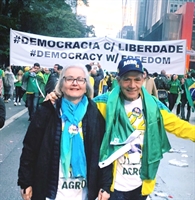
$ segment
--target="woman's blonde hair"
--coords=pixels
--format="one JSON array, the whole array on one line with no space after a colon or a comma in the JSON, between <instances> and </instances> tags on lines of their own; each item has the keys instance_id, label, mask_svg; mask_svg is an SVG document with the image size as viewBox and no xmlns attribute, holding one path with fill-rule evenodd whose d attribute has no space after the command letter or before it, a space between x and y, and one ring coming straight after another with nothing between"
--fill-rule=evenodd
<instances>
[{"instance_id":1,"label":"woman's blonde hair","mask_svg":"<svg viewBox=\"0 0 195 200\"><path fill-rule=\"evenodd\" d=\"M80 69L84 72L86 80L86 95L88 98L92 98L93 96L93 87L91 85L89 78L89 74L85 66L81 64L73 64L75 65L71 65L63 67L62 71L60 72L60 76L55 88L55 92L58 97L62 97L63 95L63 94L62 90L61 90L63 86L64 78L63 79L65 72L68 70L66 69L72 68L76 68Z\"/></svg>"}]
</instances>

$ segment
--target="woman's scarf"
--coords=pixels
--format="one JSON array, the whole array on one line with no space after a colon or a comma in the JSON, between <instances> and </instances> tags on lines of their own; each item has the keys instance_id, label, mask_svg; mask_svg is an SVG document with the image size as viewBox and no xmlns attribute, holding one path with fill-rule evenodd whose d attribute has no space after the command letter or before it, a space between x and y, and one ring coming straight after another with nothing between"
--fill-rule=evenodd
<instances>
[{"instance_id":1,"label":"woman's scarf","mask_svg":"<svg viewBox=\"0 0 195 200\"><path fill-rule=\"evenodd\" d=\"M64 130L62 130L60 153L63 174L64 174L65 178L68 178L69 171L71 166L72 170L72 177L82 177L86 178L86 159L83 140L79 132L79 128L78 125L79 123L83 118L87 110L88 102L87 96L83 96L82 100L76 105L64 98L62 98L61 111L62 109L62 115L61 117L65 124Z\"/></svg>"}]
</instances>

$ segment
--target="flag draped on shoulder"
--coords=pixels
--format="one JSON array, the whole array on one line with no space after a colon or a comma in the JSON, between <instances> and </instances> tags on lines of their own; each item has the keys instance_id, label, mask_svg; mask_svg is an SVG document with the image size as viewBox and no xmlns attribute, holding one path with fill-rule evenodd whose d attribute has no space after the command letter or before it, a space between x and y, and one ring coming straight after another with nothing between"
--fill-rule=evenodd
<instances>
[{"instance_id":1,"label":"flag draped on shoulder","mask_svg":"<svg viewBox=\"0 0 195 200\"><path fill-rule=\"evenodd\" d=\"M192 107L192 111L194 112L195 108L195 79L193 78L188 78L188 80L187 78L185 82L186 96L190 106Z\"/></svg>"}]
</instances>

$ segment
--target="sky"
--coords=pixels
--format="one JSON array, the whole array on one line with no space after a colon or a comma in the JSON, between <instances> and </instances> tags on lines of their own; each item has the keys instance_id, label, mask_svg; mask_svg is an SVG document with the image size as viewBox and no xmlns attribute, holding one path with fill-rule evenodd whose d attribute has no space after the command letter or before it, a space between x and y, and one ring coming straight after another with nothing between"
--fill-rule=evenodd
<instances>
[{"instance_id":1,"label":"sky","mask_svg":"<svg viewBox=\"0 0 195 200\"><path fill-rule=\"evenodd\" d=\"M89 7L81 7L77 9L78 14L81 14L86 15L87 19L87 25L94 25L95 27L95 32L97 37L102 37L106 36L113 37L115 38L121 29L123 25L127 25L134 24L134 20L133 18L135 17L134 10L129 4L130 1L126 0L89 0ZM127 6L126 19L124 19L124 17L123 12L125 3L125 1ZM131 0L131 3L135 4L133 3L137 0Z\"/></svg>"}]
</instances>

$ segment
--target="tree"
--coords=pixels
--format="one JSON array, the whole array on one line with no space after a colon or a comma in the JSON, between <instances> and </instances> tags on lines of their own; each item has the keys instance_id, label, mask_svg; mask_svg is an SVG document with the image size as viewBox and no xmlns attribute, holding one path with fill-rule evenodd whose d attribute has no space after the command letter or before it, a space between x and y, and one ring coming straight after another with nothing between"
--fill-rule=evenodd
<instances>
[{"instance_id":1,"label":"tree","mask_svg":"<svg viewBox=\"0 0 195 200\"><path fill-rule=\"evenodd\" d=\"M9 40L10 28L21 31L37 34L56 37L65 37L70 38L81 37L85 37L89 33L93 33L93 29L87 26L84 26L78 19L77 21L76 15L72 13L71 7L63 0L2 0L0 4L0 38L1 36L0 45L0 65L9 63ZM81 0L85 5L89 5L87 0ZM72 3L77 3L77 0L72 0Z\"/></svg>"}]
</instances>

